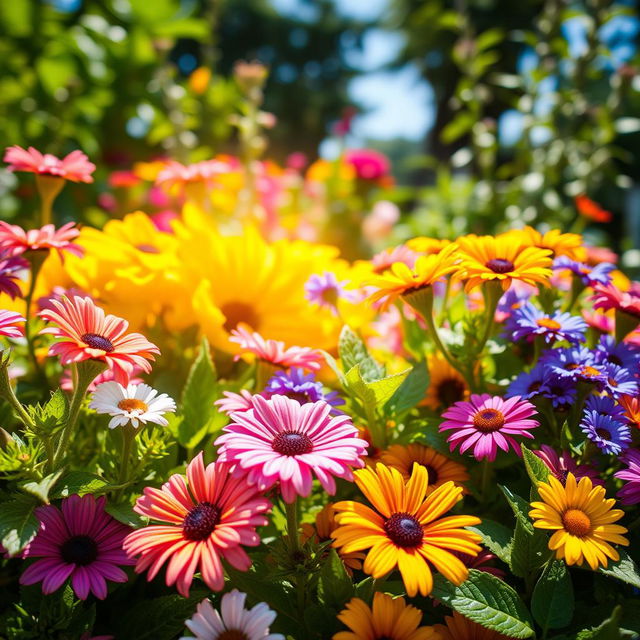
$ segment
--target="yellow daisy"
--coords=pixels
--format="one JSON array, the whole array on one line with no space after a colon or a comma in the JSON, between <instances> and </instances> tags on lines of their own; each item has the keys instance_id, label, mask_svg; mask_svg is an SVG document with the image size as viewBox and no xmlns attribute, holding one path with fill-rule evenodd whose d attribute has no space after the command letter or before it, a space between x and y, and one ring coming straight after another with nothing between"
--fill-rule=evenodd
<instances>
[{"instance_id":1,"label":"yellow daisy","mask_svg":"<svg viewBox=\"0 0 640 640\"><path fill-rule=\"evenodd\" d=\"M409 240L405 243L408 248L416 252L429 255L433 254L437 254L443 249L451 243L451 241L446 239L439 239L420 236L422 237L416 237Z\"/></svg>"},{"instance_id":2,"label":"yellow daisy","mask_svg":"<svg viewBox=\"0 0 640 640\"><path fill-rule=\"evenodd\" d=\"M513 232L497 236L483 236L469 235L457 239L461 261L456 276L466 281L465 290L467 291L485 282L492 281L500 282L504 291L508 289L514 278L531 285L541 284L548 287L551 274L551 252L547 249L540 249L530 245L521 233L519 242Z\"/></svg>"},{"instance_id":3,"label":"yellow daisy","mask_svg":"<svg viewBox=\"0 0 640 640\"><path fill-rule=\"evenodd\" d=\"M482 626L472 621L455 611L452 616L445 616L445 624L436 624L433 628L436 633L440 636L440 640L508 640L508 636Z\"/></svg>"},{"instance_id":4,"label":"yellow daisy","mask_svg":"<svg viewBox=\"0 0 640 640\"><path fill-rule=\"evenodd\" d=\"M406 605L403 597L394 598L381 592L375 592L373 600L373 604L371 608L362 600L358 598L352 598L343 611L338 615L338 619L352 631L342 631L334 635L332 640L439 640L438 635L434 632L432 627L419 626L422 618L422 612L414 606Z\"/></svg>"},{"instance_id":5,"label":"yellow daisy","mask_svg":"<svg viewBox=\"0 0 640 640\"><path fill-rule=\"evenodd\" d=\"M441 454L434 449L418 443L413 443L406 446L400 445L392 445L380 455L381 462L391 468L397 469L402 475L408 481L415 466L422 466L427 470L428 478L427 496L447 482L452 481L457 486L464 488L463 483L469 480L465 467Z\"/></svg>"},{"instance_id":6,"label":"yellow daisy","mask_svg":"<svg viewBox=\"0 0 640 640\"><path fill-rule=\"evenodd\" d=\"M429 386L424 399L421 404L426 406L435 411L448 408L456 402L465 400L468 398L470 391L464 377L455 369L439 354L430 354L427 359L429 374Z\"/></svg>"},{"instance_id":7,"label":"yellow daisy","mask_svg":"<svg viewBox=\"0 0 640 640\"><path fill-rule=\"evenodd\" d=\"M574 261L585 262L587 254L584 245L582 235L571 233L563 233L557 229L553 229L543 234L530 226L526 226L521 230L508 232L503 235L511 235L520 242L524 240L524 244L542 249L549 249L552 253L552 257L566 256Z\"/></svg>"},{"instance_id":8,"label":"yellow daisy","mask_svg":"<svg viewBox=\"0 0 640 640\"><path fill-rule=\"evenodd\" d=\"M415 465L407 483L398 470L378 463L375 470L365 468L354 473L356 483L374 509L355 501L342 501L334 505L338 527L333 533L334 546L348 552L369 549L363 568L364 572L379 579L397 567L401 574L407 594L412 597L419 593L426 596L431 592L433 584L431 565L454 584L460 584L468 577L468 568L450 550L476 556L481 549L478 535L463 528L480 523L476 516L441 516L452 508L461 497L462 489L451 482L447 482L427 496L428 482L427 468Z\"/></svg>"},{"instance_id":9,"label":"yellow daisy","mask_svg":"<svg viewBox=\"0 0 640 640\"><path fill-rule=\"evenodd\" d=\"M457 269L456 263L457 259L457 245L451 243L437 254L419 257L412 269L404 263L396 262L383 274L366 283L379 289L369 297L373 301L385 299L380 308L385 309L401 296L406 296L426 289L449 274Z\"/></svg>"},{"instance_id":10,"label":"yellow daisy","mask_svg":"<svg viewBox=\"0 0 640 640\"><path fill-rule=\"evenodd\" d=\"M606 499L604 487L593 485L591 479L583 477L578 484L574 475L569 472L565 485L550 474L548 483L540 482L538 488L542 502L532 502L529 515L534 521L534 528L554 530L549 542L549 548L555 552L558 559L564 559L570 565L581 565L586 561L593 570L597 570L600 566L607 567L609 558L615 562L619 559L619 554L609 543L628 545L629 541L621 534L628 532L626 528L614 523L624 516L623 510L611 508L615 505L615 499Z\"/></svg>"}]
</instances>

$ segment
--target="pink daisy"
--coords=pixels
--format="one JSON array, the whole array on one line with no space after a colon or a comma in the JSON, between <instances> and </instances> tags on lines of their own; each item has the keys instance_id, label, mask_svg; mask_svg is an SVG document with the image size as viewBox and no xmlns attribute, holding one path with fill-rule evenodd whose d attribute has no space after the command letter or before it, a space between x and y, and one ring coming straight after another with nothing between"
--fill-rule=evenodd
<instances>
[{"instance_id":1,"label":"pink daisy","mask_svg":"<svg viewBox=\"0 0 640 640\"><path fill-rule=\"evenodd\" d=\"M65 365L90 359L102 360L113 373L114 380L126 386L136 367L148 374L152 370L148 360L154 360L154 354L160 354L159 349L139 333L125 334L129 322L110 314L108 315L90 299L77 296L71 299L65 298L61 301L52 300L51 303L56 310L46 309L37 314L42 318L59 326L42 329L41 333L50 334L62 340L50 346L49 355L59 355L61 364Z\"/></svg>"},{"instance_id":2,"label":"pink daisy","mask_svg":"<svg viewBox=\"0 0 640 640\"><path fill-rule=\"evenodd\" d=\"M24 332L23 328L17 325L21 324L25 322L25 318L18 313L12 311L0 310L0 335L15 338L19 338L23 336Z\"/></svg>"},{"instance_id":3,"label":"pink daisy","mask_svg":"<svg viewBox=\"0 0 640 640\"><path fill-rule=\"evenodd\" d=\"M238 393L227 391L222 392L224 397L217 400L213 403L219 408L219 411L228 415L234 412L241 412L253 408L253 395L247 389L243 389Z\"/></svg>"},{"instance_id":4,"label":"pink daisy","mask_svg":"<svg viewBox=\"0 0 640 640\"><path fill-rule=\"evenodd\" d=\"M82 496L74 495L62 501L61 510L51 505L38 507L35 512L40 522L40 530L24 551L24 558L40 558L25 570L20 579L20 584L29 585L42 582L43 594L54 593L70 577L73 590L79 599L85 600L91 591L99 600L107 597L107 580L114 582L127 582L127 575L118 565L134 565L122 548L123 540L130 529L107 514L104 509L105 497L95 499L92 494Z\"/></svg>"},{"instance_id":5,"label":"pink daisy","mask_svg":"<svg viewBox=\"0 0 640 640\"><path fill-rule=\"evenodd\" d=\"M190 184L201 184L210 186L216 176L229 171L229 167L226 163L215 160L202 161L188 165L184 165L176 161L171 160L159 174L156 179L156 185L160 186L167 191L172 193L176 192L183 193L186 186Z\"/></svg>"},{"instance_id":6,"label":"pink daisy","mask_svg":"<svg viewBox=\"0 0 640 640\"><path fill-rule=\"evenodd\" d=\"M530 417L536 413L534 405L527 401L521 400L518 395L503 401L502 397L485 394L479 395L473 394L468 401L457 402L443 413L442 417L447 419L438 427L441 432L448 430L455 431L447 438L451 452L460 444L460 454L473 447L473 453L477 460L487 459L491 461L495 460L498 446L506 452L511 447L521 456L521 449L519 444L512 436L535 437L528 431L539 426L538 422Z\"/></svg>"},{"instance_id":7,"label":"pink daisy","mask_svg":"<svg viewBox=\"0 0 640 640\"><path fill-rule=\"evenodd\" d=\"M139 556L135 570L138 574L148 569L147 580L152 580L167 561L166 582L168 586L175 584L179 593L187 598L195 572L199 570L206 585L212 590L219 591L224 587L224 574L221 560L224 559L236 569L246 572L252 561L241 546L256 546L261 542L255 527L266 525L267 520L263 515L271 509L271 503L259 493L258 489L244 478L231 477L231 465L218 461L205 466L200 452L187 466L186 476L175 474L159 489L148 487L144 489L144 495L138 498L134 509L137 513L164 524L148 526L128 534L123 546L130 556Z\"/></svg>"},{"instance_id":8,"label":"pink daisy","mask_svg":"<svg viewBox=\"0 0 640 640\"><path fill-rule=\"evenodd\" d=\"M569 450L563 450L559 455L550 445L542 444L540 450L534 450L533 453L543 461L553 475L564 485L566 481L568 473L572 473L578 481L583 477L587 477L591 479L593 486L597 485L604 486L604 482L599 478L598 472L589 465L583 464L578 464L571 456Z\"/></svg>"},{"instance_id":9,"label":"pink daisy","mask_svg":"<svg viewBox=\"0 0 640 640\"><path fill-rule=\"evenodd\" d=\"M231 331L232 335L229 340L240 345L242 351L252 353L259 359L283 368L298 367L313 371L319 370L324 359L321 352L307 347L295 347L285 348L285 342L269 339L265 339L256 332L252 332L241 326Z\"/></svg>"},{"instance_id":10,"label":"pink daisy","mask_svg":"<svg viewBox=\"0 0 640 640\"><path fill-rule=\"evenodd\" d=\"M83 257L83 249L70 241L78 236L80 232L72 221L64 225L57 231L53 224L46 224L40 229L34 229L26 231L19 226L0 221L0 249L6 249L13 257L29 251L56 249L62 259L64 250L79 257Z\"/></svg>"},{"instance_id":11,"label":"pink daisy","mask_svg":"<svg viewBox=\"0 0 640 640\"><path fill-rule=\"evenodd\" d=\"M8 170L31 172L37 174L58 177L71 181L89 183L94 182L91 174L95 171L96 167L83 152L76 150L71 152L65 158L60 159L50 154L43 154L31 146L26 150L18 146L13 146L6 149L3 161L9 164Z\"/></svg>"},{"instance_id":12,"label":"pink daisy","mask_svg":"<svg viewBox=\"0 0 640 640\"><path fill-rule=\"evenodd\" d=\"M293 502L297 495L306 496L310 495L314 473L327 493L333 495L336 490L334 476L352 481L352 467L359 468L365 466L361 458L365 455L367 443L358 436L358 432L347 415L331 416L332 406L322 401L302 405L295 400L279 395L275 395L267 400L256 394L253 398L253 409L231 414L232 422L223 428L226 433L216 440L215 445L220 445L219 460L238 464L237 472L247 472L249 481L255 483L264 491L279 481L283 498L287 502Z\"/></svg>"},{"instance_id":13,"label":"pink daisy","mask_svg":"<svg viewBox=\"0 0 640 640\"><path fill-rule=\"evenodd\" d=\"M592 299L594 308L606 310L613 309L623 311L637 318L640 318L640 287L637 283L633 283L632 288L628 291L620 291L614 284L602 285L598 285L594 286L595 294Z\"/></svg>"}]
</instances>

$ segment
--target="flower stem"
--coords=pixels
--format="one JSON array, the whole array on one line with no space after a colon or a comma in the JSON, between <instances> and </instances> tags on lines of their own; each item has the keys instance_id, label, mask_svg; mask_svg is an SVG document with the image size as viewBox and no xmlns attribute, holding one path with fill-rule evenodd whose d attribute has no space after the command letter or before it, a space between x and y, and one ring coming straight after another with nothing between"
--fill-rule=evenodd
<instances>
[{"instance_id":1,"label":"flower stem","mask_svg":"<svg viewBox=\"0 0 640 640\"><path fill-rule=\"evenodd\" d=\"M495 313L500 299L503 293L502 287L499 283L493 282L487 282L483 291L485 303L485 309L486 313L485 326L483 333L477 348L477 355L481 354L493 330L495 322Z\"/></svg>"},{"instance_id":2,"label":"flower stem","mask_svg":"<svg viewBox=\"0 0 640 640\"><path fill-rule=\"evenodd\" d=\"M134 427L128 424L123 426L121 430L122 432L122 439L121 462L120 471L118 479L118 484L124 484L128 478L128 465L131 454L131 447L136 435L136 431Z\"/></svg>"},{"instance_id":3,"label":"flower stem","mask_svg":"<svg viewBox=\"0 0 640 640\"><path fill-rule=\"evenodd\" d=\"M62 178L44 175L36 175L36 185L41 198L41 226L52 223L52 209L54 201L64 186L65 182Z\"/></svg>"},{"instance_id":4,"label":"flower stem","mask_svg":"<svg viewBox=\"0 0 640 640\"><path fill-rule=\"evenodd\" d=\"M298 524L297 503L297 499L290 503L285 503L285 507L287 526L287 534L291 558L294 560L300 550L298 535Z\"/></svg>"},{"instance_id":5,"label":"flower stem","mask_svg":"<svg viewBox=\"0 0 640 640\"><path fill-rule=\"evenodd\" d=\"M36 251L29 251L26 255L29 261L31 268L31 277L28 291L25 297L25 336L27 343L27 347L29 358L33 366L34 372L39 382L43 382L45 387L48 386L46 377L37 359L35 348L34 337L32 334L32 311L33 297L35 290L39 273L44 261L48 255L48 252Z\"/></svg>"},{"instance_id":6,"label":"flower stem","mask_svg":"<svg viewBox=\"0 0 640 640\"><path fill-rule=\"evenodd\" d=\"M488 499L490 482L492 475L492 467L487 457L482 461L481 492L482 502L486 503Z\"/></svg>"},{"instance_id":7,"label":"flower stem","mask_svg":"<svg viewBox=\"0 0 640 640\"><path fill-rule=\"evenodd\" d=\"M10 381L8 372L9 358L3 355L0 364L0 394L11 406L18 417L26 427L34 428L34 423L30 416L22 404L16 396Z\"/></svg>"}]
</instances>

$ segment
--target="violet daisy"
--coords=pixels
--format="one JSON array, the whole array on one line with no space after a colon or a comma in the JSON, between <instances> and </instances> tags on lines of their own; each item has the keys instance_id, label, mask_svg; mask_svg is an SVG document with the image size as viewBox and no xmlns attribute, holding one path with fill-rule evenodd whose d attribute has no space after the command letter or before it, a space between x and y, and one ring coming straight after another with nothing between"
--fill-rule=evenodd
<instances>
[{"instance_id":1,"label":"violet daisy","mask_svg":"<svg viewBox=\"0 0 640 640\"><path fill-rule=\"evenodd\" d=\"M638 372L640 368L640 348L636 345L624 342L617 342L613 336L609 335L602 335L599 341L595 348L595 358L598 363L609 363L624 367L632 372Z\"/></svg>"},{"instance_id":2,"label":"violet daisy","mask_svg":"<svg viewBox=\"0 0 640 640\"><path fill-rule=\"evenodd\" d=\"M638 394L638 380L634 374L624 367L610 363L606 363L603 368L606 378L601 388L616 398L622 395L627 395L634 396Z\"/></svg>"},{"instance_id":3,"label":"violet daisy","mask_svg":"<svg viewBox=\"0 0 640 640\"><path fill-rule=\"evenodd\" d=\"M565 378L547 375L545 378L538 391L539 395L552 401L552 406L556 409L561 409L566 407L574 402L576 397L576 390L575 383L569 378Z\"/></svg>"},{"instance_id":4,"label":"violet daisy","mask_svg":"<svg viewBox=\"0 0 640 640\"><path fill-rule=\"evenodd\" d=\"M579 278L585 286L593 287L598 284L605 285L609 284L611 280L610 272L617 267L613 264L605 262L600 263L593 267L583 263L572 260L566 256L560 256L554 260L552 268L555 270L568 270Z\"/></svg>"},{"instance_id":5,"label":"violet daisy","mask_svg":"<svg viewBox=\"0 0 640 640\"><path fill-rule=\"evenodd\" d=\"M24 571L20 579L20 584L29 585L42 581L43 594L50 594L59 589L68 578L77 597L85 601L91 591L99 600L107 597L107 580L114 582L126 582L128 576L118 565L132 565L136 562L129 558L122 548L123 541L130 529L107 514L104 509L105 499L88 494L83 496L73 495L62 501L61 510L52 505L38 507L35 512L40 522L40 530L24 551L24 558L39 558Z\"/></svg>"},{"instance_id":6,"label":"violet daisy","mask_svg":"<svg viewBox=\"0 0 640 640\"><path fill-rule=\"evenodd\" d=\"M338 281L335 273L326 271L321 275L315 274L310 276L304 286L306 298L312 303L316 304L322 308L328 308L334 315L338 315L337 304L340 297L354 303L357 299L357 293L354 291L348 291L345 288L349 281Z\"/></svg>"},{"instance_id":7,"label":"violet daisy","mask_svg":"<svg viewBox=\"0 0 640 640\"><path fill-rule=\"evenodd\" d=\"M352 467L359 468L365 466L362 458L366 453L366 441L358 437L358 432L347 415L330 417L331 405L321 401L301 405L295 400L279 395L266 399L255 395L253 409L231 414L232 422L223 428L226 433L220 436L214 444L220 445L218 460L237 464L236 473L248 472L248 481L257 484L262 491L279 482L283 498L287 502L293 502L297 495L306 496L310 495L314 473L327 493L334 495L336 488L334 476L352 480Z\"/></svg>"},{"instance_id":8,"label":"violet daisy","mask_svg":"<svg viewBox=\"0 0 640 640\"><path fill-rule=\"evenodd\" d=\"M607 415L619 421L624 422L625 420L625 409L615 401L611 396L605 395L606 396L591 395L586 399L585 406L585 410L590 411L594 411L601 415Z\"/></svg>"},{"instance_id":9,"label":"violet daisy","mask_svg":"<svg viewBox=\"0 0 640 640\"><path fill-rule=\"evenodd\" d=\"M618 492L617 496L623 504L631 505L640 503L640 451L636 449L629 449L621 456L621 460L627 465L627 468L618 471L613 475L616 478L627 482Z\"/></svg>"},{"instance_id":10,"label":"violet daisy","mask_svg":"<svg viewBox=\"0 0 640 640\"><path fill-rule=\"evenodd\" d=\"M498 447L507 452L510 447L521 456L520 444L512 436L535 437L528 431L540 425L537 421L531 418L536 413L536 409L531 403L516 396L505 400L500 397L487 394L478 395L473 394L468 401L457 402L441 415L446 419L439 427L440 431L454 430L447 438L452 452L458 445L462 454L473 446L473 454L478 460L487 459L491 461L495 460Z\"/></svg>"},{"instance_id":11,"label":"violet daisy","mask_svg":"<svg viewBox=\"0 0 640 640\"><path fill-rule=\"evenodd\" d=\"M554 375L560 377L566 377L577 381L578 377L577 370L590 371L586 368L596 363L594 353L585 347L577 346L575 347L550 349L542 353L539 362L544 365L549 375ZM602 377L601 372L597 371L597 373Z\"/></svg>"},{"instance_id":12,"label":"violet daisy","mask_svg":"<svg viewBox=\"0 0 640 640\"><path fill-rule=\"evenodd\" d=\"M521 372L510 384L505 395L508 398L518 396L522 399L528 400L540 394L540 388L547 378L546 373L546 369L541 363L537 363L529 372Z\"/></svg>"},{"instance_id":13,"label":"violet daisy","mask_svg":"<svg viewBox=\"0 0 640 640\"><path fill-rule=\"evenodd\" d=\"M593 484L603 486L604 482L600 478L596 470L589 465L583 464L578 464L571 456L569 450L563 450L558 454L550 445L542 444L540 450L533 450L533 453L543 461L553 475L564 485L566 481L568 473L572 473L578 480L584 477L590 478Z\"/></svg>"},{"instance_id":14,"label":"violet daisy","mask_svg":"<svg viewBox=\"0 0 640 640\"><path fill-rule=\"evenodd\" d=\"M565 340L576 345L583 341L587 326L582 318L568 313L557 312L552 315L546 314L531 303L527 301L512 311L504 332L515 341L525 339L529 342L533 341L536 336L542 336L546 342L550 344L560 340Z\"/></svg>"},{"instance_id":15,"label":"violet daisy","mask_svg":"<svg viewBox=\"0 0 640 640\"><path fill-rule=\"evenodd\" d=\"M268 382L262 395L267 398L276 395L283 395L295 400L302 404L312 402L323 401L333 406L331 414L336 415L343 413L336 406L344 404L344 400L340 397L336 391L324 392L322 383L317 381L313 373L306 374L302 368L293 368L288 372L278 371Z\"/></svg>"},{"instance_id":16,"label":"violet daisy","mask_svg":"<svg viewBox=\"0 0 640 640\"><path fill-rule=\"evenodd\" d=\"M580 424L581 429L588 439L593 442L605 453L617 455L627 448L631 440L631 434L629 426L627 424L608 415L603 415L592 409L587 409Z\"/></svg>"}]
</instances>

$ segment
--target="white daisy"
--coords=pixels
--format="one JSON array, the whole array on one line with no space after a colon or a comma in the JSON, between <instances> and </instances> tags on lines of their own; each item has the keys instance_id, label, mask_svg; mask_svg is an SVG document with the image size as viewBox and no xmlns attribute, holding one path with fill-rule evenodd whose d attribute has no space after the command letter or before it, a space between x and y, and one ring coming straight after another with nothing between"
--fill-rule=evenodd
<instances>
[{"instance_id":1,"label":"white daisy","mask_svg":"<svg viewBox=\"0 0 640 640\"><path fill-rule=\"evenodd\" d=\"M176 406L174 400L164 393L158 395L158 391L145 384L129 384L126 388L114 381L109 381L98 385L92 397L89 407L102 414L108 414L112 416L108 426L113 429L118 426L123 426L130 422L134 428L138 427L140 421L144 424L151 422L163 426L167 426L168 422L163 414L169 412L175 412Z\"/></svg>"},{"instance_id":2,"label":"white daisy","mask_svg":"<svg viewBox=\"0 0 640 640\"><path fill-rule=\"evenodd\" d=\"M209 600L205 599L198 604L197 611L185 624L198 640L284 640L284 635L270 633L269 627L276 618L276 613L268 608L267 603L259 603L249 610L245 609L246 594L235 589L221 597L220 613L215 610ZM194 640L188 637L184 637L180 640Z\"/></svg>"}]
</instances>

